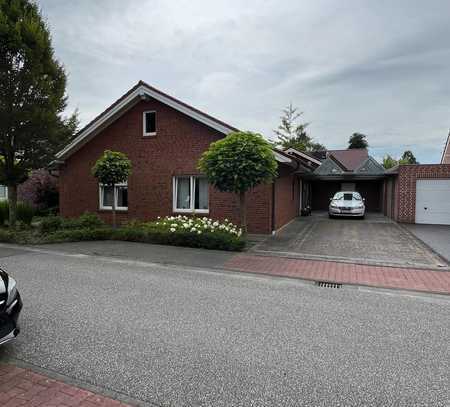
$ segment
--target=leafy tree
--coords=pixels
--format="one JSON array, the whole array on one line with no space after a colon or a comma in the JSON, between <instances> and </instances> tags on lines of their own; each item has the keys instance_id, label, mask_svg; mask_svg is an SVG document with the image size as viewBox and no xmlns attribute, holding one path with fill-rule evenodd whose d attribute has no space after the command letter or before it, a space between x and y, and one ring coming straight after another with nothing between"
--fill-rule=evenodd
<instances>
[{"instance_id":1,"label":"leafy tree","mask_svg":"<svg viewBox=\"0 0 450 407\"><path fill-rule=\"evenodd\" d=\"M387 154L383 159L383 167L386 169L392 168L398 164L398 161L391 156L392 155Z\"/></svg>"},{"instance_id":2,"label":"leafy tree","mask_svg":"<svg viewBox=\"0 0 450 407\"><path fill-rule=\"evenodd\" d=\"M405 151L399 161L402 164L418 164L418 163L412 151L408 150L406 151Z\"/></svg>"},{"instance_id":3,"label":"leafy tree","mask_svg":"<svg viewBox=\"0 0 450 407\"><path fill-rule=\"evenodd\" d=\"M367 141L367 136L361 133L353 133L351 137L350 135L348 149L368 148L369 145Z\"/></svg>"},{"instance_id":4,"label":"leafy tree","mask_svg":"<svg viewBox=\"0 0 450 407\"><path fill-rule=\"evenodd\" d=\"M204 152L199 162L198 167L201 171L205 173L210 183L219 190L225 192L230 192L239 194L240 209L240 223L245 233L246 231L246 191L262 183L271 183L277 174L277 165L273 151L270 145L261 135L250 132L235 132L230 134L225 138L211 144L208 150Z\"/></svg>"},{"instance_id":5,"label":"leafy tree","mask_svg":"<svg viewBox=\"0 0 450 407\"><path fill-rule=\"evenodd\" d=\"M14 228L16 221L17 197L17 186L26 180L32 169L42 168L50 162L55 153L73 136L77 123L76 113L67 120L61 116L66 106L65 88L66 84L66 77L63 67L54 57L49 30L41 16L37 4L29 0L0 0L0 183L8 186L9 210L9 225Z\"/></svg>"},{"instance_id":6,"label":"leafy tree","mask_svg":"<svg viewBox=\"0 0 450 407\"><path fill-rule=\"evenodd\" d=\"M388 154L383 158L383 164L384 168L388 169L394 167L395 165L402 164L419 164L416 159L413 153L409 150L408 150L403 153L403 154L401 158L397 160Z\"/></svg>"},{"instance_id":7,"label":"leafy tree","mask_svg":"<svg viewBox=\"0 0 450 407\"><path fill-rule=\"evenodd\" d=\"M314 142L313 140L306 131L309 123L299 123L297 122L303 113L299 111L290 104L283 110L283 114L280 118L282 122L274 132L278 137L277 141L275 142L275 146L282 148L284 150L288 148L294 148L300 151L308 152L324 150L327 148L319 143Z\"/></svg>"},{"instance_id":8,"label":"leafy tree","mask_svg":"<svg viewBox=\"0 0 450 407\"><path fill-rule=\"evenodd\" d=\"M106 149L103 154L96 162L92 170L92 174L97 178L99 182L105 186L112 187L113 193L112 211L113 223L113 227L116 228L116 216L115 193L115 185L126 181L131 173L132 166L130 161L125 154L118 152L114 152Z\"/></svg>"}]
</instances>

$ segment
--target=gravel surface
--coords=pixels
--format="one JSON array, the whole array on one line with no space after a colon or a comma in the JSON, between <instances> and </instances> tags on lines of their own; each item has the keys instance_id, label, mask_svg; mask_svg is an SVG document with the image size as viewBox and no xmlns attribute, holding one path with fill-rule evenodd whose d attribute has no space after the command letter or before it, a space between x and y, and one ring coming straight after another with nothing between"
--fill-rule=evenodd
<instances>
[{"instance_id":1,"label":"gravel surface","mask_svg":"<svg viewBox=\"0 0 450 407\"><path fill-rule=\"evenodd\" d=\"M346 288L336 289L320 288L293 280L197 270L173 266L161 266L82 255L16 251L8 253L0 262L17 280L23 297L22 332L18 340L0 349L0 359L15 358L103 388L118 391L138 399L166 406L450 406L450 299Z\"/></svg>"}]
</instances>

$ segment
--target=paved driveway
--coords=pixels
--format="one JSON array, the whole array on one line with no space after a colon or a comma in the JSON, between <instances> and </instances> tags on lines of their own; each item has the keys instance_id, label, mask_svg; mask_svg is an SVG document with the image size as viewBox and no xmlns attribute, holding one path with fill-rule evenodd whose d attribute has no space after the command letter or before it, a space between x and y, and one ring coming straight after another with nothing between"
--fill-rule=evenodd
<instances>
[{"instance_id":1,"label":"paved driveway","mask_svg":"<svg viewBox=\"0 0 450 407\"><path fill-rule=\"evenodd\" d=\"M0 263L17 278L24 300L21 334L17 341L0 348L0 360L14 358L85 383L116 391L158 406L287 406L448 406L450 402L449 371L450 350L448 342L450 331L448 320L450 305L448 298L427 297L351 289L328 289L304 284L297 280L286 280L173 266L164 266L120 259L51 251L55 246L49 246L46 252L7 251Z\"/></svg>"},{"instance_id":2,"label":"paved driveway","mask_svg":"<svg viewBox=\"0 0 450 407\"><path fill-rule=\"evenodd\" d=\"M326 213L319 213L311 216L298 218L277 234L256 245L252 250L280 254L313 258L340 260L362 263L403 266L432 267L446 266L446 262L404 228L384 216L376 214L368 214L365 220L353 219L329 219Z\"/></svg>"},{"instance_id":3,"label":"paved driveway","mask_svg":"<svg viewBox=\"0 0 450 407\"><path fill-rule=\"evenodd\" d=\"M413 234L417 237L424 242L443 257L450 263L450 225L437 225L415 224L409 224L404 226Z\"/></svg>"}]
</instances>

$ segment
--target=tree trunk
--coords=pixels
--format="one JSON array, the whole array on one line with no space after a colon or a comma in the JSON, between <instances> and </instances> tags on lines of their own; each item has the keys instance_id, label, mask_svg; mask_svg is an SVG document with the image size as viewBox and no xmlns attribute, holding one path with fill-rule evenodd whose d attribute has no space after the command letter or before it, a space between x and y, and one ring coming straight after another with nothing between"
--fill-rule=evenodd
<instances>
[{"instance_id":1,"label":"tree trunk","mask_svg":"<svg viewBox=\"0 0 450 407\"><path fill-rule=\"evenodd\" d=\"M242 231L245 235L247 232L247 228L246 209L246 195L245 190L244 192L240 192L239 196L240 204L240 222L242 230Z\"/></svg>"},{"instance_id":2,"label":"tree trunk","mask_svg":"<svg viewBox=\"0 0 450 407\"><path fill-rule=\"evenodd\" d=\"M115 186L114 184L112 185L113 193L112 211L112 215L113 227L115 230L117 226L116 223L116 202L115 204L116 199Z\"/></svg>"},{"instance_id":3,"label":"tree trunk","mask_svg":"<svg viewBox=\"0 0 450 407\"><path fill-rule=\"evenodd\" d=\"M17 185L8 185L8 192L9 214L9 224L10 228L15 228L16 224L17 214Z\"/></svg>"}]
</instances>

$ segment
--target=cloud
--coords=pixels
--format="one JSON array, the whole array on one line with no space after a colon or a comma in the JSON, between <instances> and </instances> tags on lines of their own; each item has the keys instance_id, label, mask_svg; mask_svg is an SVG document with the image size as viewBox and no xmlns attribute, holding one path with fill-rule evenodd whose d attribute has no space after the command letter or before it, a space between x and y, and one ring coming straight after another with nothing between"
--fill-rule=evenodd
<instances>
[{"instance_id":1,"label":"cloud","mask_svg":"<svg viewBox=\"0 0 450 407\"><path fill-rule=\"evenodd\" d=\"M84 124L141 79L238 127L258 131L270 138L278 124L281 109L291 101L303 111L305 120L311 122L310 131L314 138L332 148L344 147L351 133L358 131L368 134L374 155L381 156L387 153L398 154L407 148L413 150L421 162L438 162L450 123L450 28L447 17L450 12L450 3L441 1L398 0L394 2L361 0L257 1L219 1L183 0L172 2L155 0L129 1L109 0L66 2L42 0L40 4L51 28L56 54L64 63L69 74L69 109L79 108Z\"/></svg>"}]
</instances>

